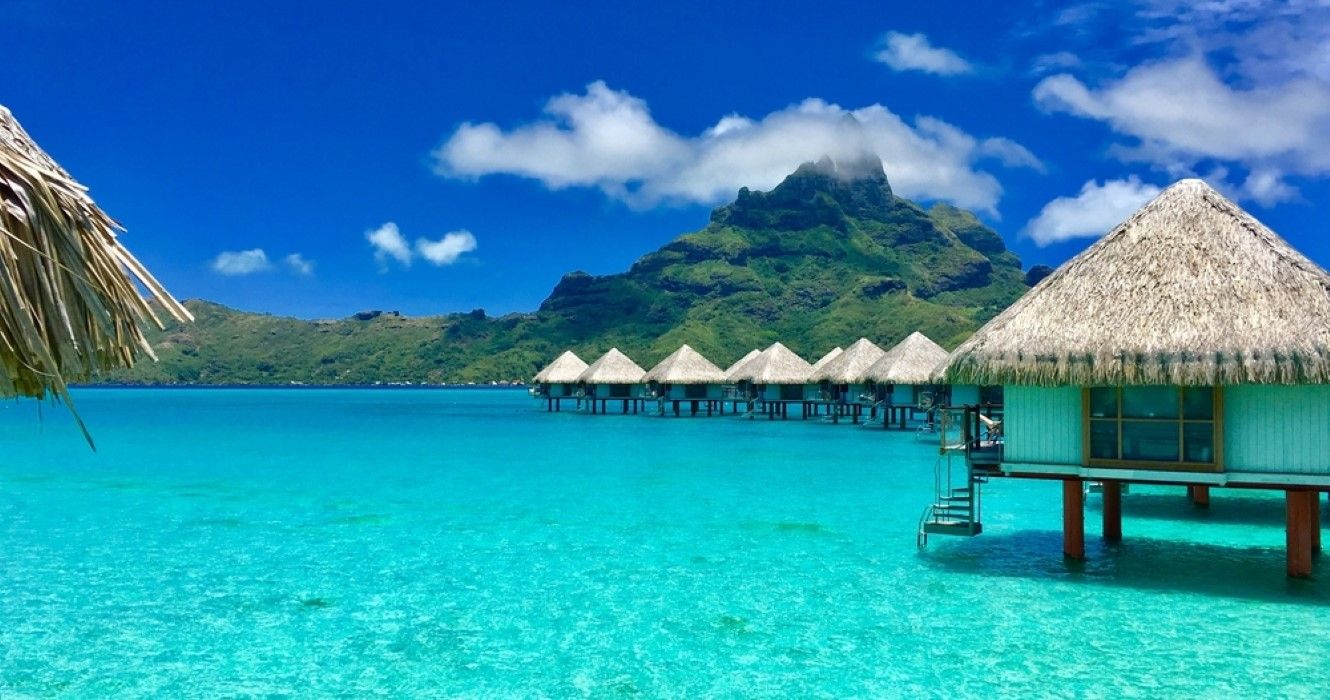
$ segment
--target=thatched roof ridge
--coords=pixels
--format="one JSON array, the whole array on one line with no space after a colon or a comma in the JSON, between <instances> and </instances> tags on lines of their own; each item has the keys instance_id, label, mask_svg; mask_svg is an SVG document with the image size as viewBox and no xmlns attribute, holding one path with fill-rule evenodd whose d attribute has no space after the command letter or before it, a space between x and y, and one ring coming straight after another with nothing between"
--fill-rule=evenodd
<instances>
[{"instance_id":1,"label":"thatched roof ridge","mask_svg":"<svg viewBox=\"0 0 1330 700\"><path fill-rule=\"evenodd\" d=\"M764 350L756 357L739 369L736 379L746 381L756 384L802 384L807 382L812 370L812 366L781 343L776 342Z\"/></svg>"},{"instance_id":2,"label":"thatched roof ridge","mask_svg":"<svg viewBox=\"0 0 1330 700\"><path fill-rule=\"evenodd\" d=\"M944 372L950 381L981 384L1088 385L1162 384L1197 385L1254 383L1273 384L1318 384L1330 382L1330 275L1249 214L1198 179L1175 183L1088 249L1069 260L955 350Z\"/></svg>"},{"instance_id":3,"label":"thatched roof ridge","mask_svg":"<svg viewBox=\"0 0 1330 700\"><path fill-rule=\"evenodd\" d=\"M822 368L840 356L845 351L841 346L836 346L825 354L822 357L812 364L812 371L810 377Z\"/></svg>"},{"instance_id":4,"label":"thatched roof ridge","mask_svg":"<svg viewBox=\"0 0 1330 700\"><path fill-rule=\"evenodd\" d=\"M141 356L154 356L139 326L145 322L161 326L157 312L183 322L193 317L116 238L121 227L95 204L85 189L34 142L5 107L0 106L0 396L45 397L49 392L67 401L66 382L85 379L100 371L130 366ZM151 302L138 293L137 283L152 295Z\"/></svg>"},{"instance_id":5,"label":"thatched roof ridge","mask_svg":"<svg viewBox=\"0 0 1330 700\"><path fill-rule=\"evenodd\" d=\"M725 373L705 357L685 343L677 350L658 364L645 374L642 381L666 384L717 384L725 382Z\"/></svg>"},{"instance_id":6,"label":"thatched roof ridge","mask_svg":"<svg viewBox=\"0 0 1330 700\"><path fill-rule=\"evenodd\" d=\"M825 381L837 384L850 384L864 381L868 369L886 353L881 348L865 338L861 338L829 361L819 367L815 366L810 379L815 382Z\"/></svg>"},{"instance_id":7,"label":"thatched roof ridge","mask_svg":"<svg viewBox=\"0 0 1330 700\"><path fill-rule=\"evenodd\" d=\"M864 379L885 384L931 384L934 371L947 360L948 354L943 348L923 334L916 331L887 351L864 372Z\"/></svg>"},{"instance_id":8,"label":"thatched roof ridge","mask_svg":"<svg viewBox=\"0 0 1330 700\"><path fill-rule=\"evenodd\" d=\"M579 382L591 384L636 384L641 382L645 372L642 368L616 348L612 348L591 364L578 378Z\"/></svg>"},{"instance_id":9,"label":"thatched roof ridge","mask_svg":"<svg viewBox=\"0 0 1330 700\"><path fill-rule=\"evenodd\" d=\"M538 373L534 379L534 383L575 383L588 366L586 362L582 360L571 350L567 350Z\"/></svg>"},{"instance_id":10,"label":"thatched roof ridge","mask_svg":"<svg viewBox=\"0 0 1330 700\"><path fill-rule=\"evenodd\" d=\"M761 351L755 348L751 350L725 370L725 380L728 384L737 381L737 374L746 364L760 355Z\"/></svg>"}]
</instances>

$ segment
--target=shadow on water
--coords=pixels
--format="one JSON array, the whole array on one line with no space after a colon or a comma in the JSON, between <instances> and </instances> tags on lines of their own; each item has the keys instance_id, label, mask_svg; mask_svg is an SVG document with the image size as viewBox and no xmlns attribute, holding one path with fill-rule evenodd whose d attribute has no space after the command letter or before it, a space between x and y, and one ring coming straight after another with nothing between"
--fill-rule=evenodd
<instances>
[{"instance_id":1,"label":"shadow on water","mask_svg":"<svg viewBox=\"0 0 1330 700\"><path fill-rule=\"evenodd\" d=\"M1225 496L1212 499L1208 508L1192 504L1184 494L1145 493L1141 494L1127 494L1122 497L1122 516L1127 519L1135 518L1198 522L1282 526L1285 519L1285 504L1282 498L1251 496ZM1100 511L1102 507L1102 500L1092 497L1087 502L1087 510Z\"/></svg>"},{"instance_id":2,"label":"shadow on water","mask_svg":"<svg viewBox=\"0 0 1330 700\"><path fill-rule=\"evenodd\" d=\"M1275 602L1330 606L1330 553L1316 561L1312 580L1289 579L1285 574L1285 555L1283 547L1227 546L1136 537L1112 545L1087 538L1087 560L1078 562L1063 559L1061 533L1056 531L1025 531L933 544L919 555L928 565L961 574L1052 580L1101 586L1188 593Z\"/></svg>"}]
</instances>

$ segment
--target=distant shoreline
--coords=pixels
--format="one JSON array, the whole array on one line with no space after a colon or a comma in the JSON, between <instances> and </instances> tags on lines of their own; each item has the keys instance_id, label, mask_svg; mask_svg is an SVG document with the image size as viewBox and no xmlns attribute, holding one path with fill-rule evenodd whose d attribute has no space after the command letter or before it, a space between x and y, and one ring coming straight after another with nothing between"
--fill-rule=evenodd
<instances>
[{"instance_id":1,"label":"distant shoreline","mask_svg":"<svg viewBox=\"0 0 1330 700\"><path fill-rule=\"evenodd\" d=\"M296 390L312 389L325 390L348 389L397 390L454 390L458 389L475 390L504 390L525 389L530 385L524 384L508 384L502 385L480 384L296 384L155 384L120 383L99 383L95 384L70 384L71 388L82 390L89 389L161 389L184 390L233 389Z\"/></svg>"}]
</instances>

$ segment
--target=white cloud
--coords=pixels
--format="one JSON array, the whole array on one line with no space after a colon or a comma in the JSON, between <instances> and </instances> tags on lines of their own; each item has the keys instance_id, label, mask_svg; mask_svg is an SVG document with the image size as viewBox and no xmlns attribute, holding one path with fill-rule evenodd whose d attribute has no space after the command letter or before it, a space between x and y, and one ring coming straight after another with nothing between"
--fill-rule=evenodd
<instances>
[{"instance_id":1,"label":"white cloud","mask_svg":"<svg viewBox=\"0 0 1330 700\"><path fill-rule=\"evenodd\" d=\"M1034 89L1035 102L1046 111L1061 112L1103 121L1115 131L1139 140L1122 153L1164 166L1179 164L1186 166L1207 158L1248 163L1280 163L1299 170L1324 171L1330 168L1330 143L1322 136L1330 126L1330 88L1308 79L1285 85L1236 88L1227 85L1199 55L1137 66L1120 79L1095 90L1066 73L1043 79Z\"/></svg>"},{"instance_id":2,"label":"white cloud","mask_svg":"<svg viewBox=\"0 0 1330 700\"><path fill-rule=\"evenodd\" d=\"M366 237L374 249L374 257L382 272L387 272L389 260L395 260L403 266L408 268L417 256L436 266L445 266L453 264L462 255L477 249L477 240L471 232L466 230L459 230L448 233L438 240L431 240L424 238L417 238L412 246L394 222L388 222L377 228L367 232Z\"/></svg>"},{"instance_id":3,"label":"white cloud","mask_svg":"<svg viewBox=\"0 0 1330 700\"><path fill-rule=\"evenodd\" d=\"M306 259L299 253L292 253L282 259L289 269L298 276L307 277L312 275L314 271L314 261Z\"/></svg>"},{"instance_id":4,"label":"white cloud","mask_svg":"<svg viewBox=\"0 0 1330 700\"><path fill-rule=\"evenodd\" d=\"M1092 180L1085 183L1077 195L1070 197L1059 197L1046 204L1037 216L1028 223L1025 231L1040 246L1079 237L1099 236L1106 233L1160 193L1160 187L1141 182L1135 175L1125 180L1107 180L1101 185Z\"/></svg>"},{"instance_id":5,"label":"white cloud","mask_svg":"<svg viewBox=\"0 0 1330 700\"><path fill-rule=\"evenodd\" d=\"M545 119L506 130L492 123L464 123L435 151L436 173L451 177L476 177L502 173L535 179L551 189L579 186L600 188L606 195L640 208L667 202L716 203L733 196L740 186L769 190L800 164L827 155L839 161L872 152L882 159L894 191L909 198L948 200L958 205L994 213L1003 189L994 175L978 167L983 160L1007 166L1034 167L1040 163L1025 147L1003 138L979 139L939 119L921 115L910 124L880 104L851 110L813 98L756 119L730 114L697 136L682 136L655 123L644 101L596 81L582 95L561 94L548 102Z\"/></svg>"},{"instance_id":6,"label":"white cloud","mask_svg":"<svg viewBox=\"0 0 1330 700\"><path fill-rule=\"evenodd\" d=\"M1242 196L1252 199L1264 206L1269 207L1281 202L1294 200L1298 198L1298 193L1296 189L1285 182L1281 173L1273 169L1258 169L1250 172L1241 187Z\"/></svg>"},{"instance_id":7,"label":"white cloud","mask_svg":"<svg viewBox=\"0 0 1330 700\"><path fill-rule=\"evenodd\" d=\"M1039 76L1058 71L1080 68L1084 62L1078 55L1068 51L1060 51L1052 53L1039 55L1032 59L1029 71L1032 75Z\"/></svg>"},{"instance_id":8,"label":"white cloud","mask_svg":"<svg viewBox=\"0 0 1330 700\"><path fill-rule=\"evenodd\" d=\"M1141 0L1118 8L1128 12L1113 23L1124 42L1117 55L1154 55L1143 63L1113 70L1115 78L1091 82L1067 73L1049 76L1034 87L1034 99L1042 109L1100 121L1124 138L1109 151L1123 160L1147 163L1175 178L1217 169L1245 171L1245 181L1228 189L1238 196L1269 205L1299 196L1288 177L1330 177L1330 96L1330 4L1320 0L1211 0L1199 3L1183 0Z\"/></svg>"},{"instance_id":9,"label":"white cloud","mask_svg":"<svg viewBox=\"0 0 1330 700\"><path fill-rule=\"evenodd\" d=\"M423 258L435 266L444 266L453 264L462 254L476 250L477 242L473 234L466 230L459 230L445 234L440 240L433 241L422 238L417 239L415 243L415 250Z\"/></svg>"},{"instance_id":10,"label":"white cloud","mask_svg":"<svg viewBox=\"0 0 1330 700\"><path fill-rule=\"evenodd\" d=\"M230 276L241 276L269 270L271 265L264 250L256 248L251 250L237 251L226 251L218 254L211 264L211 269L220 274Z\"/></svg>"},{"instance_id":11,"label":"white cloud","mask_svg":"<svg viewBox=\"0 0 1330 700\"><path fill-rule=\"evenodd\" d=\"M406 239L400 232L396 224L392 222L388 222L377 228L366 232L365 237L374 250L374 257L379 266L381 271L387 271L389 259L395 260L404 266L409 266L412 259L412 250Z\"/></svg>"},{"instance_id":12,"label":"white cloud","mask_svg":"<svg viewBox=\"0 0 1330 700\"><path fill-rule=\"evenodd\" d=\"M933 46L925 34L920 33L906 34L892 31L885 34L881 42L882 46L875 55L876 60L899 72L908 71L917 71L946 76L970 73L975 69L970 63L955 52L948 49Z\"/></svg>"}]
</instances>

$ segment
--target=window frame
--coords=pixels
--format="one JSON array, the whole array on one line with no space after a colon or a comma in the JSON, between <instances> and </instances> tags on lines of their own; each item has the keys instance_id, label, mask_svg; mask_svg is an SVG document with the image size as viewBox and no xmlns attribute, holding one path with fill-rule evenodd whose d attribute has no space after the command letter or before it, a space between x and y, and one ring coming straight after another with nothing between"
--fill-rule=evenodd
<instances>
[{"instance_id":1,"label":"window frame","mask_svg":"<svg viewBox=\"0 0 1330 700\"><path fill-rule=\"evenodd\" d=\"M1178 418L1157 419L1145 418L1123 418L1122 413L1123 400L1122 393L1124 386L1082 387L1081 415L1082 441L1082 466L1130 469L1152 469L1166 471L1219 473L1224 471L1223 428L1223 387L1218 385L1212 386L1212 419L1189 419L1185 418L1184 391L1189 387L1169 385L1178 392ZM1113 459L1092 458L1091 451L1092 420L1110 421L1116 425L1118 444L1117 455L1122 455L1123 422L1176 424L1178 429L1178 445L1180 460L1174 461ZM1214 462L1185 462L1185 447L1184 432L1187 424L1207 424L1212 425ZM1106 388L1115 390L1117 413L1113 418L1091 417L1091 390Z\"/></svg>"}]
</instances>

